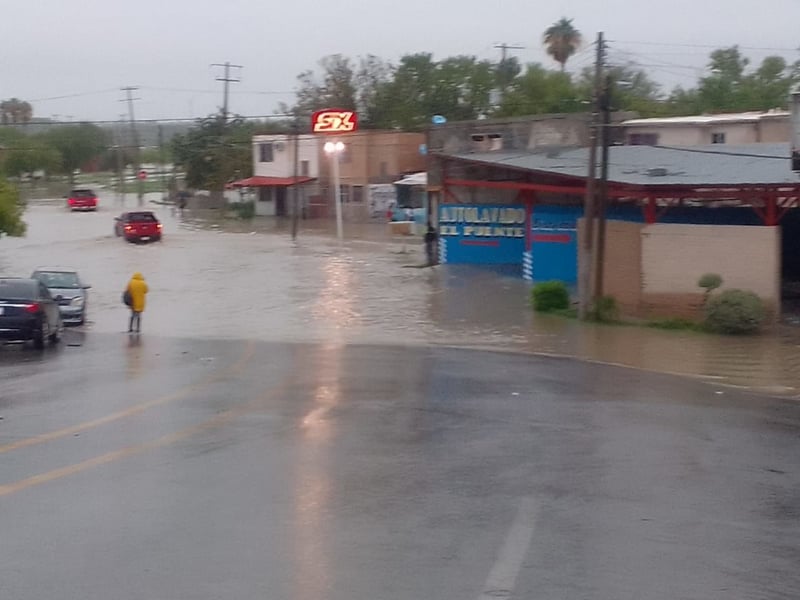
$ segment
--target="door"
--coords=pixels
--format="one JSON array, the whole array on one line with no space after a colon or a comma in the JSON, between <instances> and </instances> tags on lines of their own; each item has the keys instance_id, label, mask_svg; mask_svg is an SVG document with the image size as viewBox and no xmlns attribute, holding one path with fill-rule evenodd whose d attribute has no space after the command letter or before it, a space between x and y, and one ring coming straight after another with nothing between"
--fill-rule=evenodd
<instances>
[{"instance_id":1,"label":"door","mask_svg":"<svg viewBox=\"0 0 800 600\"><path fill-rule=\"evenodd\" d=\"M275 189L276 193L276 215L281 217L286 216L287 212L286 211L287 187L278 187Z\"/></svg>"}]
</instances>

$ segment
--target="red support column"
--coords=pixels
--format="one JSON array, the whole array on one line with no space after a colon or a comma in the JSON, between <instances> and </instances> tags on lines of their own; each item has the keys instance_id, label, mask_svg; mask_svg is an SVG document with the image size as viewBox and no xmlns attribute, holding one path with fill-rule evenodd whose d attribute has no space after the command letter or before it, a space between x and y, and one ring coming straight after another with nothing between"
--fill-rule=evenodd
<instances>
[{"instance_id":1,"label":"red support column","mask_svg":"<svg viewBox=\"0 0 800 600\"><path fill-rule=\"evenodd\" d=\"M644 210L645 224L655 224L657 221L657 208L656 201L655 197L649 197L645 199L646 202Z\"/></svg>"},{"instance_id":2,"label":"red support column","mask_svg":"<svg viewBox=\"0 0 800 600\"><path fill-rule=\"evenodd\" d=\"M778 224L777 199L773 194L764 198L766 208L765 223L768 226L777 226Z\"/></svg>"}]
</instances>

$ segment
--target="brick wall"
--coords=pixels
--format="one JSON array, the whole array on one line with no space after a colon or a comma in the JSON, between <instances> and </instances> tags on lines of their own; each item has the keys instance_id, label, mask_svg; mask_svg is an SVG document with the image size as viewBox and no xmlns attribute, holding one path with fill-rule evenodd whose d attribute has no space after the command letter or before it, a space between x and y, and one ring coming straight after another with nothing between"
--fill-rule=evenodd
<instances>
[{"instance_id":1,"label":"brick wall","mask_svg":"<svg viewBox=\"0 0 800 600\"><path fill-rule=\"evenodd\" d=\"M608 220L604 282L604 293L615 297L624 315L643 317L679 317L697 319L701 317L703 293L696 283L704 273L717 273L724 278L723 288L738 288L753 291L763 299L774 316L780 314L780 228L749 226L662 224L650 225ZM579 225L579 245L582 235L583 223L582 219Z\"/></svg>"},{"instance_id":2,"label":"brick wall","mask_svg":"<svg viewBox=\"0 0 800 600\"><path fill-rule=\"evenodd\" d=\"M704 273L717 273L724 279L723 288L739 288L752 291L759 295L776 314L780 311L780 228L773 227L663 224L657 224L642 228L641 256L642 274L642 312L649 316L698 316L702 301L702 291L697 286L697 282Z\"/></svg>"}]
</instances>

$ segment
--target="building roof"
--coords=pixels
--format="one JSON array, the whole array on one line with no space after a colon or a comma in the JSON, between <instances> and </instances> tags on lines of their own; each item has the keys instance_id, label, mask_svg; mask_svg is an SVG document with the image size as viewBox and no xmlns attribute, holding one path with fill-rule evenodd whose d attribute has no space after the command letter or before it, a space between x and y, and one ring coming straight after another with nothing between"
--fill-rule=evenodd
<instances>
[{"instance_id":1,"label":"building roof","mask_svg":"<svg viewBox=\"0 0 800 600\"><path fill-rule=\"evenodd\" d=\"M794 185L800 184L800 176L791 170L789 143L784 143L764 144L692 146L688 147L647 146L614 146L609 149L609 181L627 185L646 186L685 186L698 187L709 186L720 187ZM445 155L456 159L516 170L531 171L585 179L588 167L588 148L531 152L500 152Z\"/></svg>"},{"instance_id":2,"label":"building roof","mask_svg":"<svg viewBox=\"0 0 800 600\"><path fill-rule=\"evenodd\" d=\"M791 114L787 111L775 109L768 111L756 111L736 113L684 116L660 118L648 118L634 119L623 121L620 125L628 127L632 126L639 127L645 126L686 125L707 125L741 123L754 123L765 119L784 118L788 119Z\"/></svg>"},{"instance_id":3,"label":"building roof","mask_svg":"<svg viewBox=\"0 0 800 600\"><path fill-rule=\"evenodd\" d=\"M308 177L281 177L259 176L254 176L244 179L235 181L229 184L232 187L265 187L269 186L284 187L291 186L297 184L303 184L314 180L314 178Z\"/></svg>"}]
</instances>

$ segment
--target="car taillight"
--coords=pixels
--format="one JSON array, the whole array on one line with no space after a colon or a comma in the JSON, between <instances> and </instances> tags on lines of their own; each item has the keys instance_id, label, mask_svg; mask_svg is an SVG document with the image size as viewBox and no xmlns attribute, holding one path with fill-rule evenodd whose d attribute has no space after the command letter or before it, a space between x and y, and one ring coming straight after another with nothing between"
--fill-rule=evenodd
<instances>
[{"instance_id":1,"label":"car taillight","mask_svg":"<svg viewBox=\"0 0 800 600\"><path fill-rule=\"evenodd\" d=\"M133 226L131 225L125 225L124 228L127 231L131 231L133 228Z\"/></svg>"},{"instance_id":2,"label":"car taillight","mask_svg":"<svg viewBox=\"0 0 800 600\"><path fill-rule=\"evenodd\" d=\"M68 202L70 205L74 205L75 203L75 199L73 198L69 198Z\"/></svg>"},{"instance_id":3,"label":"car taillight","mask_svg":"<svg viewBox=\"0 0 800 600\"><path fill-rule=\"evenodd\" d=\"M24 308L25 312L32 314L36 314L36 313L40 312L41 308L39 304L37 303L30 303L32 304L27 304Z\"/></svg>"},{"instance_id":4,"label":"car taillight","mask_svg":"<svg viewBox=\"0 0 800 600\"><path fill-rule=\"evenodd\" d=\"M159 223L158 222L157 227L159 230L162 229L162 225L163 224Z\"/></svg>"}]
</instances>

